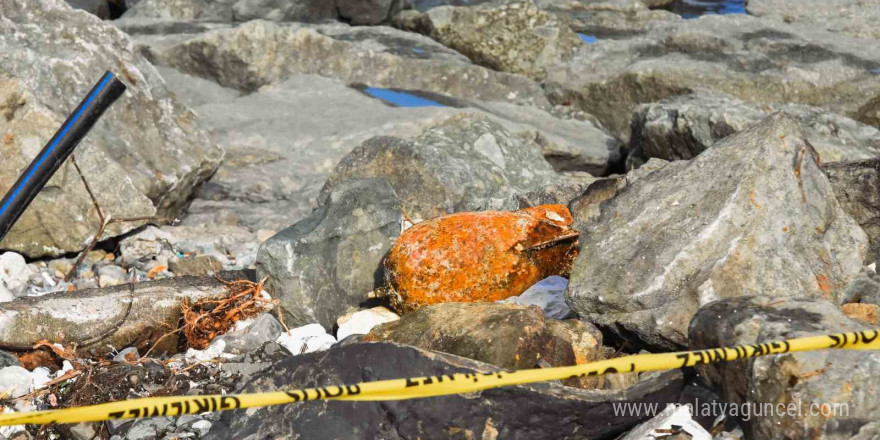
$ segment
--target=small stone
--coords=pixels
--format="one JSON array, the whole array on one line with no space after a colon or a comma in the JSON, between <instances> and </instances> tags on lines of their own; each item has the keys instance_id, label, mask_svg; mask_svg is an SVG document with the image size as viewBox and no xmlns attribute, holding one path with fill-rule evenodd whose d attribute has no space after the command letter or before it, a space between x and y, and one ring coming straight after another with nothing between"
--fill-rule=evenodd
<instances>
[{"instance_id":1,"label":"small stone","mask_svg":"<svg viewBox=\"0 0 880 440\"><path fill-rule=\"evenodd\" d=\"M192 429L196 430L201 436L203 436L208 433L212 425L212 423L206 420L199 420L191 425Z\"/></svg>"},{"instance_id":2,"label":"small stone","mask_svg":"<svg viewBox=\"0 0 880 440\"><path fill-rule=\"evenodd\" d=\"M399 320L400 316L384 307L380 306L374 308L344 315L337 320L338 329L337 334L337 340L342 340L353 334L368 334L372 328L381 324Z\"/></svg>"},{"instance_id":3,"label":"small stone","mask_svg":"<svg viewBox=\"0 0 880 440\"><path fill-rule=\"evenodd\" d=\"M14 252L6 252L0 255L0 286L15 296L21 296L25 291L31 272L23 256Z\"/></svg>"},{"instance_id":4,"label":"small stone","mask_svg":"<svg viewBox=\"0 0 880 440\"><path fill-rule=\"evenodd\" d=\"M98 269L98 283L101 288L124 284L126 281L126 273L124 269L118 266L112 265L108 265Z\"/></svg>"},{"instance_id":5,"label":"small stone","mask_svg":"<svg viewBox=\"0 0 880 440\"><path fill-rule=\"evenodd\" d=\"M259 348L267 342L274 341L282 334L283 328L277 319L271 313L264 313L259 316L248 326L242 329L229 332L216 339L226 341L226 346L225 351L228 353L241 354L255 350Z\"/></svg>"},{"instance_id":6,"label":"small stone","mask_svg":"<svg viewBox=\"0 0 880 440\"><path fill-rule=\"evenodd\" d=\"M74 440L93 440L95 437L95 431L94 427L92 423L80 423L70 427L69 432L71 436Z\"/></svg>"},{"instance_id":7,"label":"small stone","mask_svg":"<svg viewBox=\"0 0 880 440\"><path fill-rule=\"evenodd\" d=\"M170 261L170 270L176 275L180 276L184 275L199 276L211 275L221 270L223 266L219 259L214 256L204 255L193 257L185 257Z\"/></svg>"},{"instance_id":8,"label":"small stone","mask_svg":"<svg viewBox=\"0 0 880 440\"><path fill-rule=\"evenodd\" d=\"M850 303L842 305L842 310L844 314L851 318L858 319L872 325L878 325L878 312L880 312L880 306L868 303Z\"/></svg>"}]
</instances>

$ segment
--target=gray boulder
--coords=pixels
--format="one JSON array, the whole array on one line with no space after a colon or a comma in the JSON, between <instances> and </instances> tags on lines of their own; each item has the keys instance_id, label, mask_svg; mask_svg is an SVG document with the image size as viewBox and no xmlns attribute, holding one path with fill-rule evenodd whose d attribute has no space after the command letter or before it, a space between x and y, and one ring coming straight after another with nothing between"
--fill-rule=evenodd
<instances>
[{"instance_id":1,"label":"gray boulder","mask_svg":"<svg viewBox=\"0 0 880 440\"><path fill-rule=\"evenodd\" d=\"M575 49L583 45L575 33L552 15L540 9L530 0L496 5L486 5L460 7L446 6L434 8L420 15L405 14L406 20L398 20L398 24L409 30L420 32L465 55L476 63L496 70L518 74L540 81L546 76L548 70L571 59Z\"/></svg>"},{"instance_id":2,"label":"gray boulder","mask_svg":"<svg viewBox=\"0 0 880 440\"><path fill-rule=\"evenodd\" d=\"M318 401L225 412L204 438L210 440L299 437L313 439L364 438L421 438L425 439L472 438L534 439L539 438L609 438L647 418L644 414L621 416L613 411L620 402L658 403L661 408L670 402L677 402L682 391L683 379L680 372L673 371L621 391L584 390L548 383L513 386L459 395L396 401L365 402ZM497 371L497 367L452 355L389 343L352 343L338 345L325 352L286 357L255 374L245 375L234 392L253 392L343 384L353 384L366 381L458 373L488 373Z\"/></svg>"},{"instance_id":3,"label":"gray boulder","mask_svg":"<svg viewBox=\"0 0 880 440\"><path fill-rule=\"evenodd\" d=\"M203 130L196 116L168 92L154 67L134 51L130 39L117 29L86 13L73 11L61 0L1 0L0 5L4 19L0 23L0 57L5 79L0 80L0 126L8 152L0 163L0 182L12 183L106 69L112 69L129 88L125 95L109 109L84 140L78 151L78 159L105 212L115 217L154 215L174 217L178 215L195 188L215 171L223 155ZM79 178L70 164L65 164L47 185L0 246L33 256L57 255L82 249L87 238L98 230L98 218ZM125 232L138 224L118 224L108 229L107 238Z\"/></svg>"},{"instance_id":4,"label":"gray boulder","mask_svg":"<svg viewBox=\"0 0 880 440\"><path fill-rule=\"evenodd\" d=\"M648 103L702 89L726 93L744 101L760 104L787 102L816 106L880 128L880 76L875 73L880 66L880 45L866 45L863 41L814 29L804 29L744 15L704 16L698 19L669 21L652 27L637 38L617 40L605 39L581 49L572 60L561 68L550 70L544 87L552 102L558 104L568 103L596 116L606 128L621 139L628 139L632 114L638 104Z\"/></svg>"},{"instance_id":5,"label":"gray boulder","mask_svg":"<svg viewBox=\"0 0 880 440\"><path fill-rule=\"evenodd\" d=\"M867 234L871 242L871 251L865 263L870 263L874 261L880 256L880 158L867 160L826 164L822 166L844 211L858 223Z\"/></svg>"},{"instance_id":6,"label":"gray boulder","mask_svg":"<svg viewBox=\"0 0 880 440\"><path fill-rule=\"evenodd\" d=\"M266 286L272 296L280 300L285 322L290 328L318 322L331 331L337 318L358 308L367 301L367 294L382 284L383 270L381 262L401 231L401 214L400 203L391 186L382 179L354 179L340 182L328 195L321 206L310 216L282 231L262 244L259 251L256 264L259 278L270 276Z\"/></svg>"},{"instance_id":7,"label":"gray boulder","mask_svg":"<svg viewBox=\"0 0 880 440\"><path fill-rule=\"evenodd\" d=\"M721 139L752 126L774 111L784 111L799 122L806 137L824 162L865 159L880 156L880 130L823 109L799 104L770 104L763 107L722 94L699 92L692 94L674 97L657 102L640 106L633 117L630 142L631 154L627 161L634 166L651 157L669 160L691 159Z\"/></svg>"},{"instance_id":8,"label":"gray boulder","mask_svg":"<svg viewBox=\"0 0 880 440\"><path fill-rule=\"evenodd\" d=\"M127 20L150 18L223 22L244 22L256 19L277 21L316 22L338 19L356 25L375 25L385 22L405 6L405 0L141 0L122 17Z\"/></svg>"},{"instance_id":9,"label":"gray boulder","mask_svg":"<svg viewBox=\"0 0 880 440\"><path fill-rule=\"evenodd\" d=\"M406 212L416 218L431 218L448 213L476 209L492 198L501 198L515 193L524 192L558 182L560 178L543 158L537 145L511 134L497 123L484 116L463 114L455 116L425 131L413 140L383 136L370 139L349 153L336 167L321 192L326 194L336 188L339 183L351 178L384 178L390 183L399 197Z\"/></svg>"},{"instance_id":10,"label":"gray boulder","mask_svg":"<svg viewBox=\"0 0 880 440\"><path fill-rule=\"evenodd\" d=\"M724 362L698 367L701 374L709 383L722 388L724 400L731 404L751 404L752 416L742 422L748 438L807 438L823 440L856 438L858 433L867 434L870 425L880 412L880 397L873 387L880 372L880 352L873 350L821 350L763 357L733 362ZM747 344L751 345L791 338L852 331L872 330L869 326L847 317L834 304L820 300L779 300L746 297L715 302L700 309L690 326L690 349L703 349ZM755 413L770 406L775 410Z\"/></svg>"},{"instance_id":11,"label":"gray boulder","mask_svg":"<svg viewBox=\"0 0 880 440\"><path fill-rule=\"evenodd\" d=\"M821 28L866 40L880 40L880 29L875 25L880 18L880 4L871 1L853 0L837 0L833 1L815 0L749 0L746 7L747 12L752 15L769 18L787 23L796 23L812 28Z\"/></svg>"},{"instance_id":12,"label":"gray boulder","mask_svg":"<svg viewBox=\"0 0 880 440\"><path fill-rule=\"evenodd\" d=\"M700 306L719 299L751 295L773 298L808 297L836 300L852 277L860 271L869 244L865 233L841 208L824 173L820 169L795 119L778 112L751 128L723 140L690 161L671 162L634 180L629 178L622 190L612 180L607 192L612 197L599 204L575 204L576 227L581 233L581 249L572 271L567 296L568 303L583 319L606 327L625 337L633 337L650 345L676 349L686 344L688 322Z\"/></svg>"},{"instance_id":13,"label":"gray boulder","mask_svg":"<svg viewBox=\"0 0 880 440\"><path fill-rule=\"evenodd\" d=\"M277 23L255 20L235 27L223 27L204 33L137 37L156 64L175 68L185 73L213 80L223 86L250 93L265 85L277 84L294 75L313 74L371 86L423 91L470 99L533 104L543 108L549 106L539 85L521 76L498 72L474 65L464 56L423 36L385 27L351 27L341 23L314 25L295 23Z\"/></svg>"},{"instance_id":14,"label":"gray boulder","mask_svg":"<svg viewBox=\"0 0 880 440\"><path fill-rule=\"evenodd\" d=\"M258 92L241 97L238 91L222 87L211 81L190 76L169 68L159 68L169 88L180 96L198 113L211 134L226 151L227 157L214 176L202 186L182 222L186 225L222 223L238 224L253 229L281 229L310 214L317 204L320 189L336 163L354 148L370 138L381 135L409 138L459 113L487 115L513 133L538 143L545 157L557 170L602 173L621 159L619 143L590 122L559 118L539 108L504 103L426 96L449 104L445 107L393 107L339 80L312 75L295 75L278 84L261 88Z\"/></svg>"}]
</instances>

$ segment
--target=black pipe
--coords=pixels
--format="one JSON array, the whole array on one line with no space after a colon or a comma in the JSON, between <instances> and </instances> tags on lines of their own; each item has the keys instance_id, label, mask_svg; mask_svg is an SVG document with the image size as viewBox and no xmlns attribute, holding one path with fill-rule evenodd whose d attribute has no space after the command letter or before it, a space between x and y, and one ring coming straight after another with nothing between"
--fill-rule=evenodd
<instances>
[{"instance_id":1,"label":"black pipe","mask_svg":"<svg viewBox=\"0 0 880 440\"><path fill-rule=\"evenodd\" d=\"M0 241L5 236L32 201L67 158L108 107L125 92L126 87L113 73L107 71L46 145L40 153L22 173L17 181L0 202Z\"/></svg>"}]
</instances>

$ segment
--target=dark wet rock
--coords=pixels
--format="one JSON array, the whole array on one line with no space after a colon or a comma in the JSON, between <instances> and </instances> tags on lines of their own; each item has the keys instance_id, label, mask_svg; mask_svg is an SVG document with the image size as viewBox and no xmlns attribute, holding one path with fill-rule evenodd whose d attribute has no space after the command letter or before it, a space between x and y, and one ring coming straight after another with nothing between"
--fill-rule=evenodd
<instances>
[{"instance_id":1,"label":"dark wet rock","mask_svg":"<svg viewBox=\"0 0 880 440\"><path fill-rule=\"evenodd\" d=\"M18 358L9 352L0 350L0 368L4 368L10 366L21 366L20 362Z\"/></svg>"},{"instance_id":2,"label":"dark wet rock","mask_svg":"<svg viewBox=\"0 0 880 440\"><path fill-rule=\"evenodd\" d=\"M788 23L795 23L811 28L822 28L833 32L840 33L861 39L868 40L865 44L875 44L880 38L880 31L876 24L880 18L880 4L871 1L851 0L837 0L833 1L815 0L749 0L746 9L749 14Z\"/></svg>"},{"instance_id":3,"label":"dark wet rock","mask_svg":"<svg viewBox=\"0 0 880 440\"><path fill-rule=\"evenodd\" d=\"M761 106L743 101L724 94L699 92L640 106L633 117L630 145L631 153L627 160L631 167L653 157L668 160L691 159L723 138L752 126L774 111L784 111L799 122L807 139L816 150L823 162L865 159L880 155L880 130L823 109L799 104L774 104Z\"/></svg>"},{"instance_id":4,"label":"dark wet rock","mask_svg":"<svg viewBox=\"0 0 880 440\"><path fill-rule=\"evenodd\" d=\"M507 387L469 394L400 401L368 402L309 402L224 413L205 438L212 440L274 438L298 435L310 439L352 438L482 438L526 439L575 437L595 438L612 436L638 423L644 416L614 417L613 402L659 402L661 406L677 400L683 385L681 373L675 370L625 390L613 392L577 389L548 383ZM351 384L366 381L441 374L497 371L497 367L459 357L391 343L354 343L335 347L325 352L289 357L242 381L238 391L251 392L341 384Z\"/></svg>"},{"instance_id":5,"label":"dark wet rock","mask_svg":"<svg viewBox=\"0 0 880 440\"><path fill-rule=\"evenodd\" d=\"M73 10L61 0L1 0L3 19L0 23L0 47L4 76L0 83L0 130L4 135L0 177L4 188L8 187L54 133L107 68L113 70L128 87L127 92L106 112L77 149L78 160L105 212L115 217L148 216L177 216L196 187L213 173L222 158L222 153L204 131L195 115L170 94L153 66L133 50L130 37L93 16ZM32 257L56 255L80 250L99 227L98 216L72 165L67 162L51 179L0 246ZM138 223L117 223L107 228L106 239L138 227Z\"/></svg>"},{"instance_id":6,"label":"dark wet rock","mask_svg":"<svg viewBox=\"0 0 880 440\"><path fill-rule=\"evenodd\" d=\"M488 117L476 115L458 115L425 131L413 141L391 137L376 137L357 147L338 164L322 190L323 194L335 188L340 182L350 178L378 177L386 179L395 190L408 214L417 218L432 218L446 213L476 209L492 198L498 198L539 188L562 180L541 155L537 145L512 134Z\"/></svg>"},{"instance_id":7,"label":"dark wet rock","mask_svg":"<svg viewBox=\"0 0 880 440\"><path fill-rule=\"evenodd\" d=\"M826 164L822 166L843 209L849 215L858 223L867 234L871 242L871 252L866 259L866 263L870 263L876 260L880 254L880 158L867 160Z\"/></svg>"},{"instance_id":8,"label":"dark wet rock","mask_svg":"<svg viewBox=\"0 0 880 440\"><path fill-rule=\"evenodd\" d=\"M880 65L880 46L865 45L863 41L814 29L803 29L743 15L706 16L693 20L677 20L654 26L640 37L621 40L601 40L580 50L572 61L561 68L550 71L544 87L555 104L569 103L599 118L603 126L622 139L628 139L632 113L639 104L648 103L700 89L706 89L728 94L745 101L762 105L783 102L806 104L822 108L873 126L880 126L880 75L873 73Z\"/></svg>"},{"instance_id":9,"label":"dark wet rock","mask_svg":"<svg viewBox=\"0 0 880 440\"><path fill-rule=\"evenodd\" d=\"M572 270L567 298L571 306L583 319L653 346L676 348L686 344L688 322L700 306L723 298L752 295L771 298L804 297L838 300L848 282L860 271L868 244L866 235L841 208L824 173L819 168L796 121L783 113L774 114L750 129L724 139L692 160L671 162L636 179L630 179L622 189L611 179L604 181L609 198L602 202L580 204L574 211L581 242L580 254Z\"/></svg>"},{"instance_id":10,"label":"dark wet rock","mask_svg":"<svg viewBox=\"0 0 880 440\"><path fill-rule=\"evenodd\" d=\"M542 310L537 307L497 303L445 303L426 307L404 315L398 320L374 327L364 341L388 341L453 354L487 363L509 370L536 368L542 360L552 366L568 366L602 359L602 334L590 324L575 320L565 321L545 319ZM596 378L585 378L584 384L572 382L571 386L596 387Z\"/></svg>"},{"instance_id":11,"label":"dark wet rock","mask_svg":"<svg viewBox=\"0 0 880 440\"><path fill-rule=\"evenodd\" d=\"M266 287L273 297L280 300L285 322L290 328L317 322L330 331L339 316L358 308L367 301L367 294L380 286L383 273L381 261L401 231L401 211L400 202L391 186L383 179L352 179L339 182L313 214L282 231L262 244L257 259L258 277L270 276Z\"/></svg>"},{"instance_id":12,"label":"dark wet rock","mask_svg":"<svg viewBox=\"0 0 880 440\"><path fill-rule=\"evenodd\" d=\"M427 35L441 43L465 55L476 63L493 69L523 75L539 81L546 76L548 70L571 59L575 50L583 44L574 32L564 23L540 9L531 1L511 2L499 5L464 6L460 7L447 6L434 8L420 15L404 14L405 20L398 20L397 26Z\"/></svg>"},{"instance_id":13,"label":"dark wet rock","mask_svg":"<svg viewBox=\"0 0 880 440\"><path fill-rule=\"evenodd\" d=\"M842 304L853 303L874 304L880 307L880 276L873 270L866 268L859 273L847 286L841 302Z\"/></svg>"},{"instance_id":14,"label":"dark wet rock","mask_svg":"<svg viewBox=\"0 0 880 440\"><path fill-rule=\"evenodd\" d=\"M387 22L407 5L409 0L336 0L336 10L341 20L354 25L374 25Z\"/></svg>"},{"instance_id":15,"label":"dark wet rock","mask_svg":"<svg viewBox=\"0 0 880 440\"><path fill-rule=\"evenodd\" d=\"M733 362L724 362L698 367L703 377L723 390L723 397L728 403L739 404L749 402L755 405L785 405L785 411L768 411L742 422L748 438L786 438L849 439L876 419L880 406L875 382L880 372L880 352L873 350L822 350L757 358ZM779 300L744 297L715 302L700 309L690 326L690 350L769 342L792 338L872 329L867 325L847 317L832 303L819 300ZM828 405L824 408L810 410L811 405ZM822 409L833 416L822 415ZM793 405L794 411L788 411L789 405Z\"/></svg>"},{"instance_id":16,"label":"dark wet rock","mask_svg":"<svg viewBox=\"0 0 880 440\"><path fill-rule=\"evenodd\" d=\"M106 19L110 18L110 1L106 0L65 0L68 5L75 9L83 10L92 14L102 19Z\"/></svg>"},{"instance_id":17,"label":"dark wet rock","mask_svg":"<svg viewBox=\"0 0 880 440\"><path fill-rule=\"evenodd\" d=\"M282 24L259 20L255 20L238 26L222 28L199 34L140 36L138 40L156 64L175 68L185 73L213 80L221 85L250 93L266 85L277 84L294 75L312 74L370 86L424 91L471 99L532 104L542 107L549 107L539 85L521 76L498 72L472 64L466 57L423 36L386 27L352 27L340 23L316 25L293 23Z\"/></svg>"}]
</instances>

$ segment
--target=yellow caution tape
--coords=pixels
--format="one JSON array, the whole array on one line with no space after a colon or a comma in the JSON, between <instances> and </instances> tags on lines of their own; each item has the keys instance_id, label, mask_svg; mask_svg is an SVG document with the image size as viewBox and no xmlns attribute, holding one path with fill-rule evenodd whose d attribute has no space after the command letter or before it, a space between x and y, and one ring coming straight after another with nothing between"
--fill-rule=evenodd
<instances>
[{"instance_id":1,"label":"yellow caution tape","mask_svg":"<svg viewBox=\"0 0 880 440\"><path fill-rule=\"evenodd\" d=\"M294 403L313 400L379 401L386 400L398 400L467 393L499 387L596 375L678 369L683 367L769 355L826 349L880 349L880 331L875 330L808 337L751 345L671 353L633 355L574 366L489 373L466 373L366 382L357 384L273 392L230 395L183 396L144 398L73 408L0 415L0 426L30 424L75 423L100 421L112 419L170 416Z\"/></svg>"}]
</instances>

